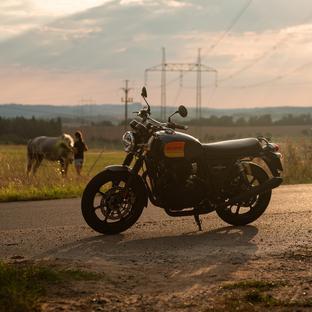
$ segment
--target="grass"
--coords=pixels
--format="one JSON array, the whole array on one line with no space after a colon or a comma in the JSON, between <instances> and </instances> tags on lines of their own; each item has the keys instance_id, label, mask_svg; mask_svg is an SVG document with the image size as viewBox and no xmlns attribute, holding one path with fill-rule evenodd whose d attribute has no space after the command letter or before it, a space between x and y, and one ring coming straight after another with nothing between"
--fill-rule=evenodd
<instances>
[{"instance_id":1,"label":"grass","mask_svg":"<svg viewBox=\"0 0 312 312\"><path fill-rule=\"evenodd\" d=\"M223 289L247 289L254 288L260 290L270 290L274 288L278 287L283 283L276 283L268 281L250 280L246 280L248 281L242 281L235 283L223 285Z\"/></svg>"},{"instance_id":2,"label":"grass","mask_svg":"<svg viewBox=\"0 0 312 312\"><path fill-rule=\"evenodd\" d=\"M77 176L72 165L70 166L67 178L63 178L59 171L59 165L54 162L45 161L44 160L35 177L27 177L25 172L26 166L26 146L8 146L2 145L0 148L0 201L36 200L64 198L77 197L81 196L83 190L87 182L96 174L101 171L107 166L113 164L121 164L126 154L121 151L108 151L102 152L98 150L91 150L85 154L86 158L81 178Z\"/></svg>"},{"instance_id":3,"label":"grass","mask_svg":"<svg viewBox=\"0 0 312 312\"><path fill-rule=\"evenodd\" d=\"M285 170L284 174L285 180L284 184L291 184L312 183L312 165L311 167L312 159L312 141L309 139L300 139L295 141L293 140L287 140L282 144L281 144L283 156L283 161Z\"/></svg>"},{"instance_id":4,"label":"grass","mask_svg":"<svg viewBox=\"0 0 312 312\"><path fill-rule=\"evenodd\" d=\"M17 312L21 311L25 312L36 311L41 311L40 304L40 300L45 296L47 287L52 285L56 285L62 283L67 283L70 281L79 281L98 280L101 278L100 274L78 270L59 270L41 266L28 265L22 264L6 264L0 262L0 312Z\"/></svg>"},{"instance_id":5,"label":"grass","mask_svg":"<svg viewBox=\"0 0 312 312\"><path fill-rule=\"evenodd\" d=\"M60 174L58 164L46 161L43 162L37 173L36 177L27 178L25 173L26 161L26 146L14 146L0 145L0 201L38 200L77 197L81 196L83 190L88 181L96 174L104 169L107 165L116 164L121 164L126 154L121 151L106 151L102 152L94 149L87 152L82 177L77 177L73 167L74 166L70 166L67 178L63 178ZM308 138L297 138L285 139L280 144L283 157L282 161L285 169L283 175L285 184L312 183L312 140Z\"/></svg>"},{"instance_id":6,"label":"grass","mask_svg":"<svg viewBox=\"0 0 312 312\"><path fill-rule=\"evenodd\" d=\"M275 309L276 308L289 308L293 307L294 309L301 308L308 308L312 307L312 298L307 298L300 300L278 299L272 294L274 290L279 294L279 288L288 285L284 281L270 282L272 281L250 280L246 280L228 284L221 286L221 290L226 292L223 297L225 309L229 311L255 311L257 306L261 310L266 310L269 308Z\"/></svg>"}]
</instances>

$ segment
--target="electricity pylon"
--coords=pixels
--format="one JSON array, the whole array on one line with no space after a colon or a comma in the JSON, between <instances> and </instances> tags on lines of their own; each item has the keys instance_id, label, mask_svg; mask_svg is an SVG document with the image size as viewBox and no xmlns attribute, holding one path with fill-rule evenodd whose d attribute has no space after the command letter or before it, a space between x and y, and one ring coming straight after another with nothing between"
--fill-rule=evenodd
<instances>
[{"instance_id":1,"label":"electricity pylon","mask_svg":"<svg viewBox=\"0 0 312 312\"><path fill-rule=\"evenodd\" d=\"M165 121L166 115L166 72L178 72L181 74L184 72L196 72L196 119L200 119L202 115L201 109L202 103L202 95L201 97L202 89L202 83L201 78L203 72L211 72L215 74L215 84L217 87L217 70L213 68L206 65L202 64L201 59L201 49L198 49L198 55L196 63L167 63L166 61L165 48L162 48L162 64L158 65L145 69L145 85L147 84L148 72L161 72L161 119Z\"/></svg>"}]
</instances>

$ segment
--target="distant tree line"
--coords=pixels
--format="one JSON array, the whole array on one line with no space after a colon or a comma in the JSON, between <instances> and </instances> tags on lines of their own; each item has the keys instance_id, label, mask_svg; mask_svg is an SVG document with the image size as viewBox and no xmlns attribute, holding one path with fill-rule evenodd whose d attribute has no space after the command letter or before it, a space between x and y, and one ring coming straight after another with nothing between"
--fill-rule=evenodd
<instances>
[{"instance_id":1,"label":"distant tree line","mask_svg":"<svg viewBox=\"0 0 312 312\"><path fill-rule=\"evenodd\" d=\"M230 126L240 126L238 127L247 126L268 126L283 125L287 126L292 125L312 125L312 118L310 114L295 115L289 114L284 116L277 120L273 120L270 114L265 114L265 115L245 117L240 117L235 119L233 116L222 116L218 117L213 115L207 118L193 119L187 123L191 125L216 126L221 126L225 127Z\"/></svg>"},{"instance_id":2,"label":"distant tree line","mask_svg":"<svg viewBox=\"0 0 312 312\"><path fill-rule=\"evenodd\" d=\"M62 132L62 123L60 118L54 119L37 119L33 116L30 120L23 117L9 118L4 118L0 117L0 143L11 144L22 144L27 143L28 140L37 136L45 135L48 136L59 136Z\"/></svg>"}]
</instances>

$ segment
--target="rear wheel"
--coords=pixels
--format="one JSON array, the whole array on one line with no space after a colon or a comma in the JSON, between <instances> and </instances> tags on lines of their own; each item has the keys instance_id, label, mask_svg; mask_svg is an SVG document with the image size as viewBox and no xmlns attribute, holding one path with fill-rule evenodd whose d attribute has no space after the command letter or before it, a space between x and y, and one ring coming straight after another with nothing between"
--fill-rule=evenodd
<instances>
[{"instance_id":1,"label":"rear wheel","mask_svg":"<svg viewBox=\"0 0 312 312\"><path fill-rule=\"evenodd\" d=\"M257 195L256 195L245 201L224 207L216 209L218 216L224 221L232 225L239 226L245 225L250 223L254 221L260 217L264 212L269 204L271 196L272 190L269 190ZM264 183L269 179L269 177L265 170L256 164L250 163L250 171L247 175L247 178L251 187L254 187Z\"/></svg>"},{"instance_id":2,"label":"rear wheel","mask_svg":"<svg viewBox=\"0 0 312 312\"><path fill-rule=\"evenodd\" d=\"M97 232L105 234L116 234L124 231L131 227L139 218L145 205L145 198L143 193L142 195L142 187L135 181L129 185L126 184L130 175L128 172L121 172L103 171L94 177L87 185L83 193L81 207L83 216L88 225Z\"/></svg>"}]
</instances>

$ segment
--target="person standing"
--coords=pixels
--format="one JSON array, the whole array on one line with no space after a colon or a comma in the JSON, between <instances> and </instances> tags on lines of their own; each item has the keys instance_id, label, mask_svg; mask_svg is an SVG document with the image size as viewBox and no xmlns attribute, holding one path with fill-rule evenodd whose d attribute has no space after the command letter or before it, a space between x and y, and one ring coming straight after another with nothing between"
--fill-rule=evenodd
<instances>
[{"instance_id":1,"label":"person standing","mask_svg":"<svg viewBox=\"0 0 312 312\"><path fill-rule=\"evenodd\" d=\"M81 171L83 166L84 158L84 152L88 150L88 148L83 139L81 131L77 131L75 132L74 155L74 163L76 171L78 175L81 175Z\"/></svg>"}]
</instances>

